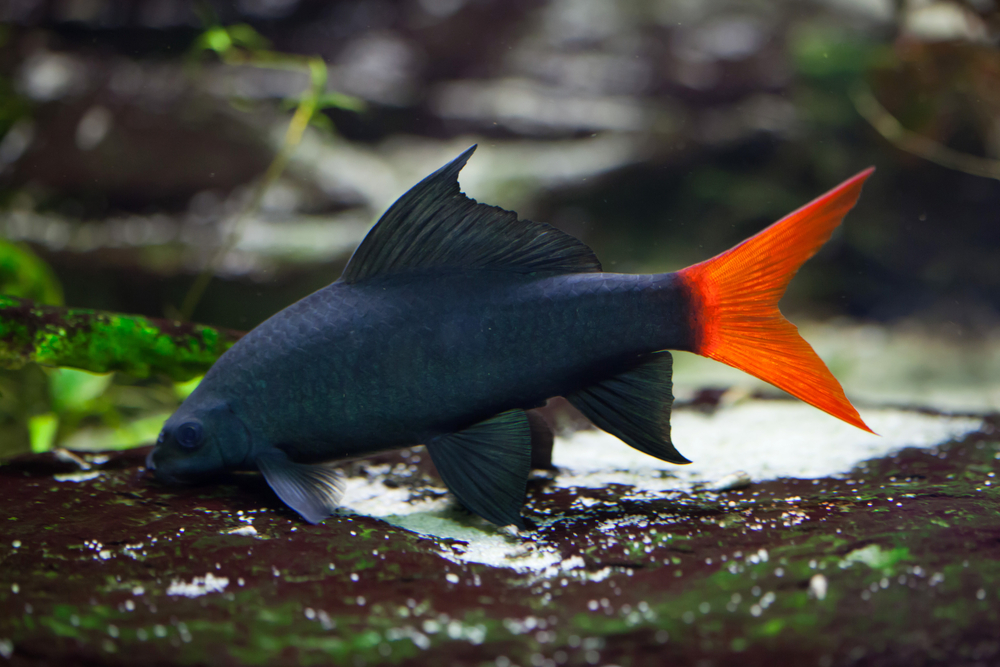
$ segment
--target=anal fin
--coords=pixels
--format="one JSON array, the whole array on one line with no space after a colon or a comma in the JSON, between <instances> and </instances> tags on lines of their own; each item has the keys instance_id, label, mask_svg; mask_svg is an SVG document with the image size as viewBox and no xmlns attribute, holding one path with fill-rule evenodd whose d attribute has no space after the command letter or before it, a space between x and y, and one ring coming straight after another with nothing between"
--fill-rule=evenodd
<instances>
[{"instance_id":1,"label":"anal fin","mask_svg":"<svg viewBox=\"0 0 1000 667\"><path fill-rule=\"evenodd\" d=\"M276 450L257 456L256 463L269 485L283 502L297 512L307 521L314 524L319 523L332 514L339 505L344 491L343 473L329 464L304 464L293 462L284 451Z\"/></svg>"},{"instance_id":2,"label":"anal fin","mask_svg":"<svg viewBox=\"0 0 1000 667\"><path fill-rule=\"evenodd\" d=\"M520 514L531 464L531 431L524 411L517 409L502 413L460 432L437 437L425 443L433 461L444 482L466 508L491 522L501 526L512 524L523 530L525 523Z\"/></svg>"},{"instance_id":3,"label":"anal fin","mask_svg":"<svg viewBox=\"0 0 1000 667\"><path fill-rule=\"evenodd\" d=\"M565 397L597 427L619 438L632 447L659 459L677 464L690 463L688 459L679 453L672 444L670 434L670 417L673 400L672 389L672 357L669 352L663 351L651 355L634 369Z\"/></svg>"}]
</instances>

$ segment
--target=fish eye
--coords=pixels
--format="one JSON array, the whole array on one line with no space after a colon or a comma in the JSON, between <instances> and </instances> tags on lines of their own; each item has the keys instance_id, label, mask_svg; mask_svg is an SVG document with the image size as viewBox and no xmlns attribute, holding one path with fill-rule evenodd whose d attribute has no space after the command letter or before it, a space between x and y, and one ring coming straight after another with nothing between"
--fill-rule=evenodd
<instances>
[{"instance_id":1,"label":"fish eye","mask_svg":"<svg viewBox=\"0 0 1000 667\"><path fill-rule=\"evenodd\" d=\"M195 448L201 444L203 436L203 430L201 424L197 422L187 422L180 425L175 431L175 438L179 445L186 448Z\"/></svg>"}]
</instances>

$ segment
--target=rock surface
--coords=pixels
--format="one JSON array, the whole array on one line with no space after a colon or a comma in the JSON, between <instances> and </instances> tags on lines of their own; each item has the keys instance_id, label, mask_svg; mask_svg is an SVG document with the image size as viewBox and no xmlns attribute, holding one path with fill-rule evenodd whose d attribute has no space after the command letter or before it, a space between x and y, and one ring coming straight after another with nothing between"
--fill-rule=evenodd
<instances>
[{"instance_id":1,"label":"rock surface","mask_svg":"<svg viewBox=\"0 0 1000 667\"><path fill-rule=\"evenodd\" d=\"M1000 660L998 471L1000 467L1000 419L990 415L952 416L917 410L862 411L882 439L839 428L833 420L792 402L748 399L726 408L694 401L676 412L675 435L682 450L697 462L688 470L656 462L593 430L556 439L554 471L535 473L524 512L536 527L523 533L494 528L454 506L421 447L349 463L348 508L319 526L307 525L279 502L256 475L235 475L214 486L166 489L153 482L141 467L146 449L105 455L20 457L0 465L0 653L13 664L144 664L547 665L779 664L974 665Z\"/></svg>"}]
</instances>

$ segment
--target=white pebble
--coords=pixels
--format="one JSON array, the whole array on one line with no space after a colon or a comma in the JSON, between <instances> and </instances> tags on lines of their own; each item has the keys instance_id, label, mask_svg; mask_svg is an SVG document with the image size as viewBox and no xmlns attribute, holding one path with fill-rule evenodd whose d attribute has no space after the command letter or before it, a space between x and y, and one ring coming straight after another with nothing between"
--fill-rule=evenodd
<instances>
[{"instance_id":1,"label":"white pebble","mask_svg":"<svg viewBox=\"0 0 1000 667\"><path fill-rule=\"evenodd\" d=\"M818 600L822 600L825 599L828 587L828 582L826 578L823 574L816 574L811 577L809 584L809 593Z\"/></svg>"}]
</instances>

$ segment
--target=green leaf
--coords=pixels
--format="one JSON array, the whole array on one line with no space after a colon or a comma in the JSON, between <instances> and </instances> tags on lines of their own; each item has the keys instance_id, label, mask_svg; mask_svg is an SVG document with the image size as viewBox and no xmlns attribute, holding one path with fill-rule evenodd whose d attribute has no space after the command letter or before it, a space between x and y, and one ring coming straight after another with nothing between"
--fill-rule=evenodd
<instances>
[{"instance_id":1,"label":"green leaf","mask_svg":"<svg viewBox=\"0 0 1000 667\"><path fill-rule=\"evenodd\" d=\"M46 413L31 417L28 422L31 447L32 453L42 453L51 450L54 446L59 424L59 420L56 414L52 413Z\"/></svg>"},{"instance_id":2,"label":"green leaf","mask_svg":"<svg viewBox=\"0 0 1000 667\"><path fill-rule=\"evenodd\" d=\"M198 46L202 49L211 50L223 55L233 46L233 42L226 28L220 26L216 26L210 28L203 33L198 42Z\"/></svg>"},{"instance_id":3,"label":"green leaf","mask_svg":"<svg viewBox=\"0 0 1000 667\"><path fill-rule=\"evenodd\" d=\"M178 382L174 384L174 393L180 400L184 400L195 390L202 380L204 376L200 375L185 382Z\"/></svg>"},{"instance_id":4,"label":"green leaf","mask_svg":"<svg viewBox=\"0 0 1000 667\"><path fill-rule=\"evenodd\" d=\"M270 48L270 42L251 26L247 24L236 24L228 28L228 34L234 44L238 46L252 50L261 50Z\"/></svg>"},{"instance_id":5,"label":"green leaf","mask_svg":"<svg viewBox=\"0 0 1000 667\"><path fill-rule=\"evenodd\" d=\"M81 428L65 439L61 444L68 449L78 451L103 451L128 449L151 444L155 441L165 421L169 418L171 413L167 412L153 415L128 422L116 427L91 427Z\"/></svg>"},{"instance_id":6,"label":"green leaf","mask_svg":"<svg viewBox=\"0 0 1000 667\"><path fill-rule=\"evenodd\" d=\"M337 92L328 92L319 96L317 103L318 109L331 108L338 108L358 112L364 111L367 107L366 102L360 98Z\"/></svg>"},{"instance_id":7,"label":"green leaf","mask_svg":"<svg viewBox=\"0 0 1000 667\"><path fill-rule=\"evenodd\" d=\"M196 41L194 47L195 52L206 50L211 50L223 57L235 48L241 48L253 51L268 49L270 45L268 40L261 35L252 27L246 24L239 24L231 26L223 26L217 25L207 28Z\"/></svg>"},{"instance_id":8,"label":"green leaf","mask_svg":"<svg viewBox=\"0 0 1000 667\"><path fill-rule=\"evenodd\" d=\"M49 374L49 387L54 409L59 413L70 411L82 412L86 410L92 401L102 395L112 381L112 373L98 374L69 368L54 369Z\"/></svg>"},{"instance_id":9,"label":"green leaf","mask_svg":"<svg viewBox=\"0 0 1000 667\"><path fill-rule=\"evenodd\" d=\"M0 239L0 294L30 299L39 303L49 305L63 305L63 291L52 269L26 246Z\"/></svg>"}]
</instances>

